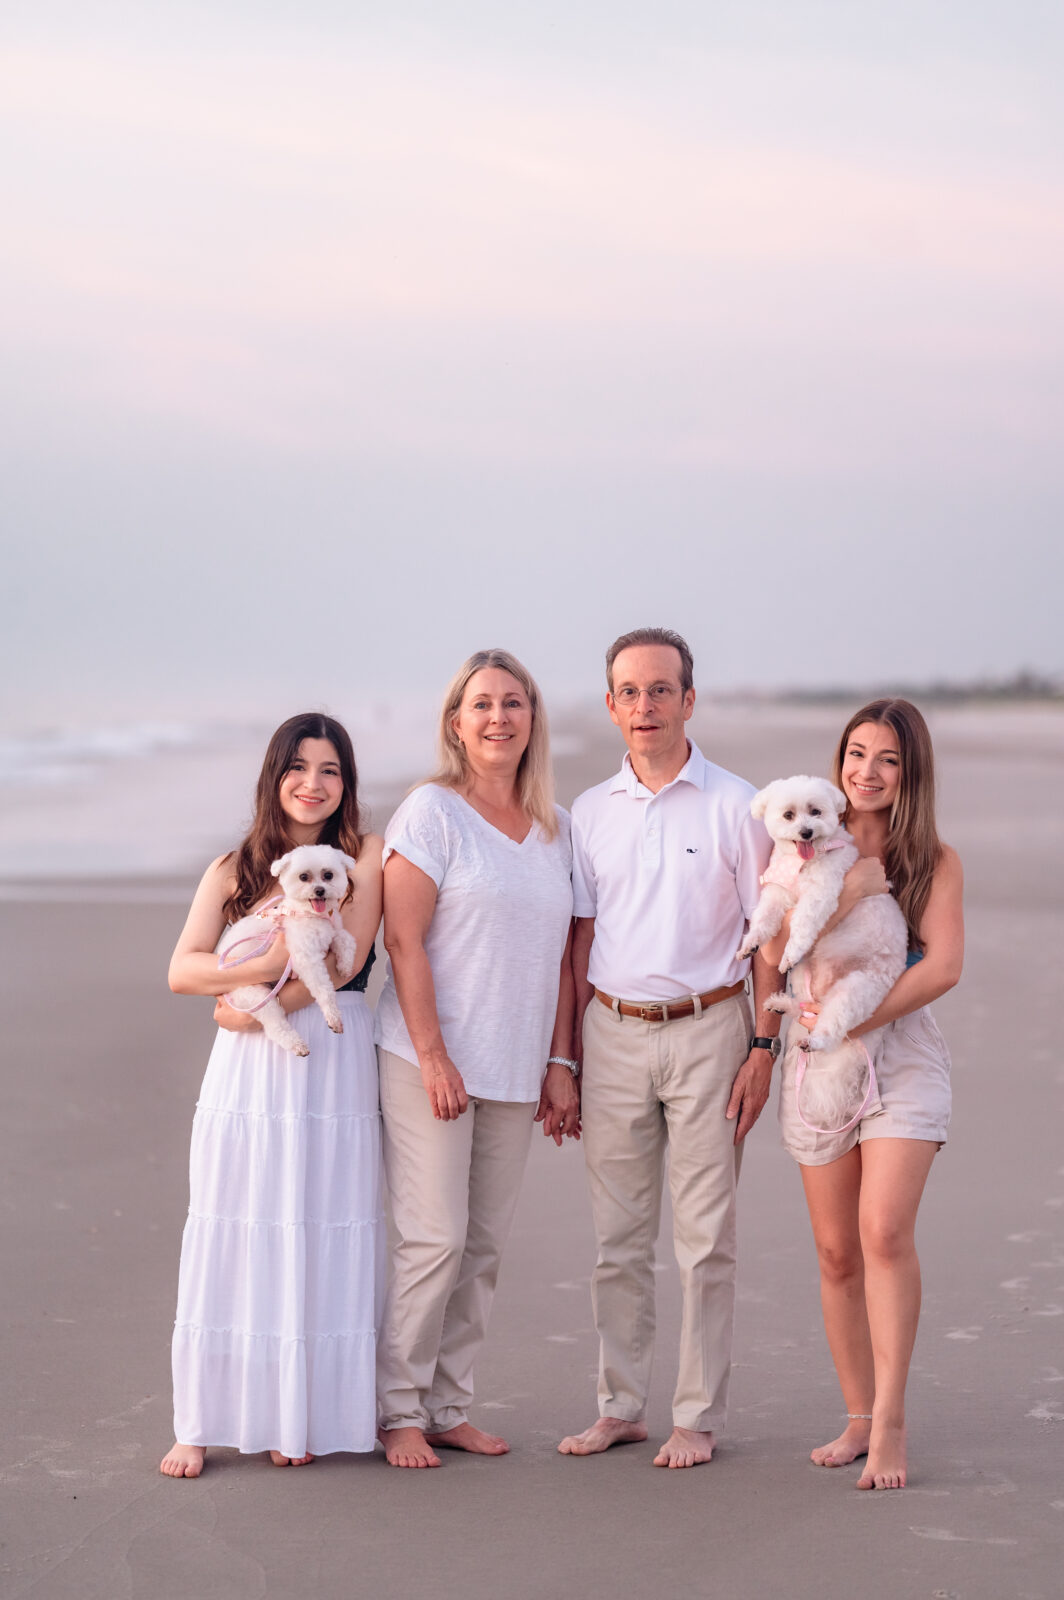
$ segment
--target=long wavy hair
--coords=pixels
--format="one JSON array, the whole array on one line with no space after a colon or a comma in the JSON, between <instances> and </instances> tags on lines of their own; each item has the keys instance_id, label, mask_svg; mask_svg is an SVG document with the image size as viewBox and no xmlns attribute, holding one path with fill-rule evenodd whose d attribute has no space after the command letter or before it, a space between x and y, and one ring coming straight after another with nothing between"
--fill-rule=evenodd
<instances>
[{"instance_id":1,"label":"long wavy hair","mask_svg":"<svg viewBox=\"0 0 1064 1600\"><path fill-rule=\"evenodd\" d=\"M890 728L897 741L899 761L899 784L891 810L884 865L896 899L905 917L912 949L923 949L919 931L942 848L936 828L934 755L930 735L922 713L911 702L898 698L879 698L863 706L848 721L834 758L833 781L841 789L843 760L854 729L867 722ZM848 807L844 820L848 825L852 815Z\"/></svg>"},{"instance_id":2,"label":"long wavy hair","mask_svg":"<svg viewBox=\"0 0 1064 1600\"><path fill-rule=\"evenodd\" d=\"M246 838L225 860L235 870L235 888L222 907L227 921L232 922L248 914L274 884L270 869L273 862L293 848L279 794L281 782L293 763L304 739L328 740L337 751L343 788L339 807L323 822L318 842L335 846L357 860L362 842L362 821L358 795L357 771L351 739L339 721L320 713L308 712L289 718L275 731L269 742L256 787L254 819Z\"/></svg>"},{"instance_id":3,"label":"long wavy hair","mask_svg":"<svg viewBox=\"0 0 1064 1600\"><path fill-rule=\"evenodd\" d=\"M466 754L453 727L453 720L459 711L470 679L484 668L502 670L517 680L528 698L532 713L531 735L516 774L517 797L526 813L548 839L554 839L558 830L547 718L538 686L525 667L510 652L494 648L476 652L468 658L448 685L442 707L438 735L438 765L436 771L421 782L434 783L460 791L468 785L470 775Z\"/></svg>"}]
</instances>

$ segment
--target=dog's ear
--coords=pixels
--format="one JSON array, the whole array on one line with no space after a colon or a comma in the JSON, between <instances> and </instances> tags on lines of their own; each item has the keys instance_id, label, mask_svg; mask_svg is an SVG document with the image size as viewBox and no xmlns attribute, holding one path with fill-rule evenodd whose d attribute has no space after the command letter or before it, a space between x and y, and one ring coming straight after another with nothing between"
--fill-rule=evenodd
<instances>
[{"instance_id":1,"label":"dog's ear","mask_svg":"<svg viewBox=\"0 0 1064 1600\"><path fill-rule=\"evenodd\" d=\"M770 791L772 786L770 785L756 794L750 804L751 815L756 819L764 819L770 800Z\"/></svg>"},{"instance_id":2,"label":"dog's ear","mask_svg":"<svg viewBox=\"0 0 1064 1600\"><path fill-rule=\"evenodd\" d=\"M349 872L353 871L357 866L356 860L345 853L336 851L346 870Z\"/></svg>"},{"instance_id":3,"label":"dog's ear","mask_svg":"<svg viewBox=\"0 0 1064 1600\"><path fill-rule=\"evenodd\" d=\"M276 860L271 866L270 870L272 876L277 877L291 859L291 852Z\"/></svg>"},{"instance_id":4,"label":"dog's ear","mask_svg":"<svg viewBox=\"0 0 1064 1600\"><path fill-rule=\"evenodd\" d=\"M846 796L838 788L833 785L828 785L833 803L836 811L840 816L845 813L847 806Z\"/></svg>"}]
</instances>

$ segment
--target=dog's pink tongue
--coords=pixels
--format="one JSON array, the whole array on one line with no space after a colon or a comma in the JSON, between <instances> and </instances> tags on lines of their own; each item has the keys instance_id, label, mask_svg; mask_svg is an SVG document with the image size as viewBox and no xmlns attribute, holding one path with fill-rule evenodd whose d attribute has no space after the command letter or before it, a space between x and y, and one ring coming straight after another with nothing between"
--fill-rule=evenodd
<instances>
[{"instance_id":1,"label":"dog's pink tongue","mask_svg":"<svg viewBox=\"0 0 1064 1600\"><path fill-rule=\"evenodd\" d=\"M798 841L796 847L799 855L803 861L808 861L813 859L815 854L815 848L813 843L809 841Z\"/></svg>"},{"instance_id":2,"label":"dog's pink tongue","mask_svg":"<svg viewBox=\"0 0 1064 1600\"><path fill-rule=\"evenodd\" d=\"M316 899L311 902L315 912L321 914L327 911L327 904L325 900L321 899Z\"/></svg>"}]
</instances>

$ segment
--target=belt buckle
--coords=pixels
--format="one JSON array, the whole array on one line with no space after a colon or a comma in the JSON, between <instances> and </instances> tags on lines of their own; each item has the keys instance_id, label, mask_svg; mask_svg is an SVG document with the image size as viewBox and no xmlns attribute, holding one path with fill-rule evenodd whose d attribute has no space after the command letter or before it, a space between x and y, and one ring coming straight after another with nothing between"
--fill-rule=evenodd
<instances>
[{"instance_id":1,"label":"belt buckle","mask_svg":"<svg viewBox=\"0 0 1064 1600\"><path fill-rule=\"evenodd\" d=\"M667 1020L668 1007L664 1004L656 1003L657 1004L641 1005L639 1013L641 1019L650 1022L657 1022Z\"/></svg>"}]
</instances>

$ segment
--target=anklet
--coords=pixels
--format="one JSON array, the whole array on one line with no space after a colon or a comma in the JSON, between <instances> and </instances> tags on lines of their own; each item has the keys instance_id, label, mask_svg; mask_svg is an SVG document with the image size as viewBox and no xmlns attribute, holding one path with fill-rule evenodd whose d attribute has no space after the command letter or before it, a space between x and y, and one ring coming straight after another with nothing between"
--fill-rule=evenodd
<instances>
[{"instance_id":1,"label":"anklet","mask_svg":"<svg viewBox=\"0 0 1064 1600\"><path fill-rule=\"evenodd\" d=\"M846 1413L849 1420L872 1420L872 1414Z\"/></svg>"}]
</instances>

